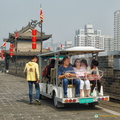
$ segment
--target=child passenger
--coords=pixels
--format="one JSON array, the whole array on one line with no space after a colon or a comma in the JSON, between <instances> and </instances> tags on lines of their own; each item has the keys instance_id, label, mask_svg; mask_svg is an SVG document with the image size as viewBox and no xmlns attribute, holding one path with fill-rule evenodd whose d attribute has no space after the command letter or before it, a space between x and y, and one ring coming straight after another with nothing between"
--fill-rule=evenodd
<instances>
[{"instance_id":1,"label":"child passenger","mask_svg":"<svg viewBox=\"0 0 120 120\"><path fill-rule=\"evenodd\" d=\"M84 84L86 85L86 96L89 97L90 95L89 96L90 90L90 84L89 80L86 79L87 74L86 73L87 64L84 63L83 62L81 67L81 63L80 59L76 59L74 63L73 68L76 74L76 76L80 81L80 97L83 97L83 93L82 95ZM86 63L87 63L87 62L86 61Z\"/></svg>"}]
</instances>

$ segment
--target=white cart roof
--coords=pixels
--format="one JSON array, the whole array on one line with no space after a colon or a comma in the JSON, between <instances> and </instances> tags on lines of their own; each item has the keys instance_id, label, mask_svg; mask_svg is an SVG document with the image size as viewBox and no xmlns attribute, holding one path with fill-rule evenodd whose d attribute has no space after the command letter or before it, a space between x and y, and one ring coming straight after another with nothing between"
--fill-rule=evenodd
<instances>
[{"instance_id":1,"label":"white cart roof","mask_svg":"<svg viewBox=\"0 0 120 120\"><path fill-rule=\"evenodd\" d=\"M70 56L74 55L78 55L91 53L95 53L105 51L103 49L99 49L94 47L70 47L72 48L64 49L54 52L51 52L43 54L39 54L38 56L49 56L59 53L61 55L72 55Z\"/></svg>"}]
</instances>

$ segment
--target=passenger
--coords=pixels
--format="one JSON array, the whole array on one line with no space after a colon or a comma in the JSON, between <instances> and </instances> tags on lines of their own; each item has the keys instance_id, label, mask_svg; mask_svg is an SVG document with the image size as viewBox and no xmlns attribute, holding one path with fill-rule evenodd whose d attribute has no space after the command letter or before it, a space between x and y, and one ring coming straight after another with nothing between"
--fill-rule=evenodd
<instances>
[{"instance_id":1,"label":"passenger","mask_svg":"<svg viewBox=\"0 0 120 120\"><path fill-rule=\"evenodd\" d=\"M76 73L76 77L80 80L80 97L83 97L83 93L82 95L83 91L84 83L86 86L86 96L89 97L90 95L89 96L90 92L90 83L86 76L86 72L87 64L86 60L81 60L80 62L80 59L76 59L74 63L74 67L73 65L74 69L75 73Z\"/></svg>"},{"instance_id":2,"label":"passenger","mask_svg":"<svg viewBox=\"0 0 120 120\"><path fill-rule=\"evenodd\" d=\"M58 68L61 64L62 66L62 61L60 60L58 63Z\"/></svg>"},{"instance_id":3,"label":"passenger","mask_svg":"<svg viewBox=\"0 0 120 120\"><path fill-rule=\"evenodd\" d=\"M93 91L96 85L98 88L98 95L101 96L100 90L101 86L101 81L98 68L97 65L98 67L99 63L97 60L93 59L91 63L91 73L93 77L91 78L90 79L90 83L92 84L91 91L90 95L93 96Z\"/></svg>"},{"instance_id":4,"label":"passenger","mask_svg":"<svg viewBox=\"0 0 120 120\"><path fill-rule=\"evenodd\" d=\"M48 64L43 70L42 73L42 77L45 77L46 79L47 71L47 70L49 66Z\"/></svg>"},{"instance_id":5,"label":"passenger","mask_svg":"<svg viewBox=\"0 0 120 120\"><path fill-rule=\"evenodd\" d=\"M55 59L52 59L50 62L50 63L47 69L46 76L48 79L50 83L51 75L50 77L51 68L54 68L55 64Z\"/></svg>"},{"instance_id":6,"label":"passenger","mask_svg":"<svg viewBox=\"0 0 120 120\"><path fill-rule=\"evenodd\" d=\"M87 70L88 66L87 61L86 59L83 59L79 62L81 63L81 67L85 67Z\"/></svg>"},{"instance_id":7,"label":"passenger","mask_svg":"<svg viewBox=\"0 0 120 120\"><path fill-rule=\"evenodd\" d=\"M66 58L63 58L62 65L59 66L58 71L58 78L62 79L63 85L64 94L64 98L65 98L69 97L67 95L67 87L69 83L72 83L72 79L67 79L67 77L76 77L76 75L74 71L72 66L70 64L70 59L68 57L64 57ZM76 87L75 97L79 97L79 96L80 90L79 92L80 86L80 81L77 79L73 79L73 83ZM72 72L67 73L65 72L70 71Z\"/></svg>"}]
</instances>

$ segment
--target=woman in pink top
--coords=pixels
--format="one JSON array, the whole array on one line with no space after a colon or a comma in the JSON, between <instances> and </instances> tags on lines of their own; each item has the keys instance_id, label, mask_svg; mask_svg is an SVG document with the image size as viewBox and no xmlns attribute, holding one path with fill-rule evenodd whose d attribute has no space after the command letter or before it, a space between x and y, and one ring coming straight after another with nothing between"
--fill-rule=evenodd
<instances>
[{"instance_id":1,"label":"woman in pink top","mask_svg":"<svg viewBox=\"0 0 120 120\"><path fill-rule=\"evenodd\" d=\"M82 95L83 91L84 83L86 86L86 95L87 97L91 95L89 95L90 93L90 84L89 80L86 79L86 75L87 77L86 72L86 67L88 66L83 65L85 66L81 66L81 62L80 59L76 59L74 63L73 68L76 74L76 77L79 78L80 82L80 97L83 97L83 93Z\"/></svg>"}]
</instances>

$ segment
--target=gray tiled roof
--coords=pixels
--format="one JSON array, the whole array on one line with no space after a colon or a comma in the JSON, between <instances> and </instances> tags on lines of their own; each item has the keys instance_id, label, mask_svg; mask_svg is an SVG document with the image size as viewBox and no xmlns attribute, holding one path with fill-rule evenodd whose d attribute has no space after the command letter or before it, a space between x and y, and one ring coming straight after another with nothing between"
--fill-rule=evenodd
<instances>
[{"instance_id":1,"label":"gray tiled roof","mask_svg":"<svg viewBox=\"0 0 120 120\"><path fill-rule=\"evenodd\" d=\"M27 40L31 40L32 35L31 30L32 32L32 26L31 28L30 24L29 22L27 26L22 28L22 29L18 31L18 38L17 39L23 40L21 39L25 40L23 39ZM3 40L7 42L12 42L15 38L14 33L9 33L9 38L5 39ZM42 34L42 41L46 40L52 37L51 33L50 35L46 35L43 31ZM41 40L41 31L40 33L37 29L37 36L36 34L37 40Z\"/></svg>"}]
</instances>

